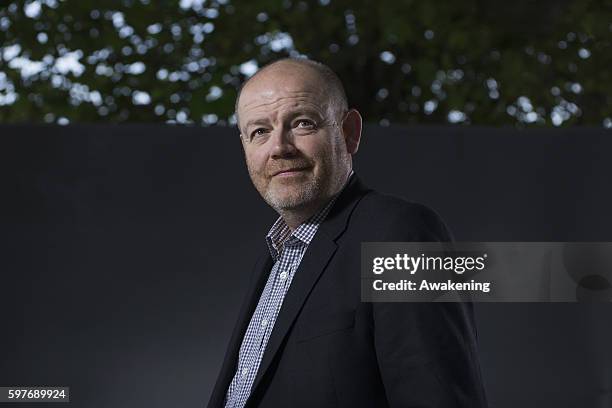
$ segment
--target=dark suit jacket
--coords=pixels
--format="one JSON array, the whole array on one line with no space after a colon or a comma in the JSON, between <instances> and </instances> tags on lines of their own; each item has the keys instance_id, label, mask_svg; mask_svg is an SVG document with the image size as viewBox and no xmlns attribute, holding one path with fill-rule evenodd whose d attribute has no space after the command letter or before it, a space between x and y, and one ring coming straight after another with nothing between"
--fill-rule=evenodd
<instances>
[{"instance_id":1,"label":"dark suit jacket","mask_svg":"<svg viewBox=\"0 0 612 408\"><path fill-rule=\"evenodd\" d=\"M339 197L309 246L293 279L272 332L246 407L303 407L314 408L337 407L445 407L464 407L477 408L486 406L477 354L475 329L471 303L361 303L360 298L360 253L361 241L442 241L451 240L448 231L436 213L424 206L381 194L364 187L354 175ZM266 247L265 255L257 262L247 295L231 338L223 365L209 402L209 408L223 407L225 395L236 369L239 348L273 263Z\"/></svg>"}]
</instances>

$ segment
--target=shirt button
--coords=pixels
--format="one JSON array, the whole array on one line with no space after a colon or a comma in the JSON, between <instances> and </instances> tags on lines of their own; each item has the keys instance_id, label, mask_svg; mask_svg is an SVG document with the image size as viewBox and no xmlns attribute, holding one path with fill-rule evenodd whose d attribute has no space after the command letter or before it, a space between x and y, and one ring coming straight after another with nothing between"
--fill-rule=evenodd
<instances>
[{"instance_id":1,"label":"shirt button","mask_svg":"<svg viewBox=\"0 0 612 408\"><path fill-rule=\"evenodd\" d=\"M246 377L247 373L248 375L249 369L247 368L243 368L242 373L242 377Z\"/></svg>"},{"instance_id":2,"label":"shirt button","mask_svg":"<svg viewBox=\"0 0 612 408\"><path fill-rule=\"evenodd\" d=\"M287 272L283 271L280 275L281 276L279 276L282 281L285 281L287 278Z\"/></svg>"},{"instance_id":3,"label":"shirt button","mask_svg":"<svg viewBox=\"0 0 612 408\"><path fill-rule=\"evenodd\" d=\"M261 327L264 328L267 326L268 322L268 320L267 319L263 319L261 323Z\"/></svg>"}]
</instances>

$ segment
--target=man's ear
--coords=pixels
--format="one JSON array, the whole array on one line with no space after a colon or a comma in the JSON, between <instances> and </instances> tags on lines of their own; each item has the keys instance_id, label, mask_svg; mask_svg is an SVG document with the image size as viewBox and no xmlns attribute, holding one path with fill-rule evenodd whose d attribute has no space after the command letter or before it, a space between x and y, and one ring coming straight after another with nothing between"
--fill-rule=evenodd
<instances>
[{"instance_id":1,"label":"man's ear","mask_svg":"<svg viewBox=\"0 0 612 408\"><path fill-rule=\"evenodd\" d=\"M361 136L362 126L362 118L359 112L355 109L350 109L347 113L342 124L342 129L346 144L348 153L352 155L358 151Z\"/></svg>"}]
</instances>

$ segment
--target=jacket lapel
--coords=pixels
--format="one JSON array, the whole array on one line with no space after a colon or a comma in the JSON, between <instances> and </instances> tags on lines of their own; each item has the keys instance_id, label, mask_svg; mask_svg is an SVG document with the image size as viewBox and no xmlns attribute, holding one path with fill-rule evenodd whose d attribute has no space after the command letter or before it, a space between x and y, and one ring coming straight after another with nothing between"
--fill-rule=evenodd
<instances>
[{"instance_id":1,"label":"jacket lapel","mask_svg":"<svg viewBox=\"0 0 612 408\"><path fill-rule=\"evenodd\" d=\"M226 353L220 373L212 393L208 407L222 407L227 390L236 370L240 346L249 323L264 287L273 264L272 258L266 250L266 255L262 256L255 265L250 286L238 316L237 322L232 334Z\"/></svg>"},{"instance_id":2,"label":"jacket lapel","mask_svg":"<svg viewBox=\"0 0 612 408\"><path fill-rule=\"evenodd\" d=\"M251 390L251 395L253 395L291 328L303 305L321 275L337 249L336 239L343 233L346 228L349 217L354 207L367 191L354 175L339 197L325 220L320 226L304 255L298 268L282 305L277 319L265 350L263 358Z\"/></svg>"},{"instance_id":3,"label":"jacket lapel","mask_svg":"<svg viewBox=\"0 0 612 408\"><path fill-rule=\"evenodd\" d=\"M267 345L265 352L252 388L251 395L253 393L267 370L299 312L302 306L316 282L322 272L334 253L337 247L335 243L328 239L316 239L315 237L309 246L296 272L290 287L284 300Z\"/></svg>"}]
</instances>

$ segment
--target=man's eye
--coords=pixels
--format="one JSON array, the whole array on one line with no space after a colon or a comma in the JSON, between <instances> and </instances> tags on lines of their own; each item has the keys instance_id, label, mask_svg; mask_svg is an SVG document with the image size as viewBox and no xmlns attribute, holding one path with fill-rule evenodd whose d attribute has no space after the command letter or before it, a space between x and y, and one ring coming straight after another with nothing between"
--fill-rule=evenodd
<instances>
[{"instance_id":1,"label":"man's eye","mask_svg":"<svg viewBox=\"0 0 612 408\"><path fill-rule=\"evenodd\" d=\"M315 128L315 124L312 121L304 119L303 119L296 121L296 126L297 128L306 129L313 129Z\"/></svg>"},{"instance_id":2,"label":"man's eye","mask_svg":"<svg viewBox=\"0 0 612 408\"><path fill-rule=\"evenodd\" d=\"M262 136L267 133L266 129L262 128L258 128L251 133L251 139L256 138Z\"/></svg>"}]
</instances>

